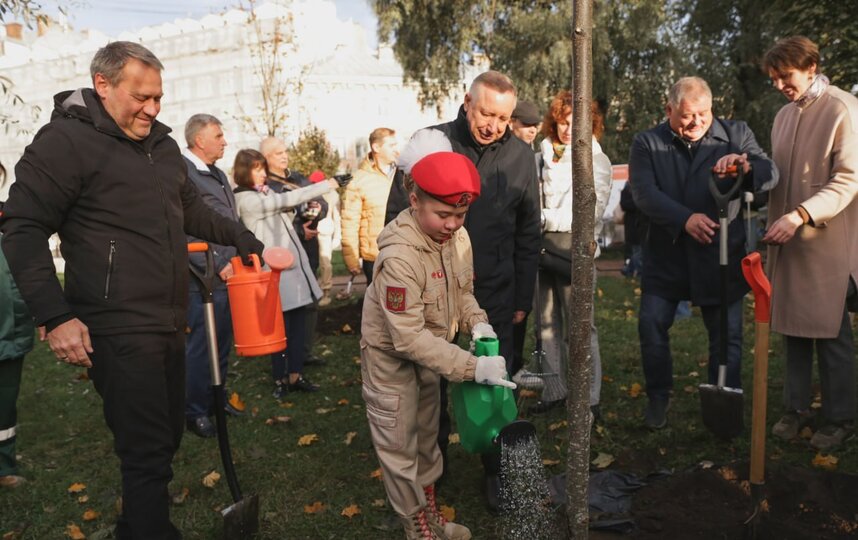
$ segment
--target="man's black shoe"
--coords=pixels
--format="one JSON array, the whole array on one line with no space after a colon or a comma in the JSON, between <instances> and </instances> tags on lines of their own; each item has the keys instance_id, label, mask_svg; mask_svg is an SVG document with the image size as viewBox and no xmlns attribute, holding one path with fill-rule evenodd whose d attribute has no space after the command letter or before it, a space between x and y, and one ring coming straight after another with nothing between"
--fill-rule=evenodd
<instances>
[{"instance_id":1,"label":"man's black shoe","mask_svg":"<svg viewBox=\"0 0 858 540\"><path fill-rule=\"evenodd\" d=\"M500 498L501 484L499 476L495 474L487 474L484 478L484 494L488 508L493 514L497 514L500 509Z\"/></svg>"},{"instance_id":2,"label":"man's black shoe","mask_svg":"<svg viewBox=\"0 0 858 540\"><path fill-rule=\"evenodd\" d=\"M649 399L644 415L645 425L651 429L661 429L665 427L667 423L667 412L670 406L670 402L669 398L664 398L654 397Z\"/></svg>"},{"instance_id":3,"label":"man's black shoe","mask_svg":"<svg viewBox=\"0 0 858 540\"><path fill-rule=\"evenodd\" d=\"M187 430L202 438L212 438L216 436L216 428L209 418L205 416L201 416L193 419L186 420Z\"/></svg>"},{"instance_id":4,"label":"man's black shoe","mask_svg":"<svg viewBox=\"0 0 858 540\"><path fill-rule=\"evenodd\" d=\"M308 380L302 376L298 376L300 377L293 383L289 383L289 391L315 392L319 390L319 386L312 383Z\"/></svg>"},{"instance_id":5,"label":"man's black shoe","mask_svg":"<svg viewBox=\"0 0 858 540\"><path fill-rule=\"evenodd\" d=\"M553 409L563 405L566 401L562 399L557 400L549 401L539 401L528 409L529 414L543 414Z\"/></svg>"}]
</instances>

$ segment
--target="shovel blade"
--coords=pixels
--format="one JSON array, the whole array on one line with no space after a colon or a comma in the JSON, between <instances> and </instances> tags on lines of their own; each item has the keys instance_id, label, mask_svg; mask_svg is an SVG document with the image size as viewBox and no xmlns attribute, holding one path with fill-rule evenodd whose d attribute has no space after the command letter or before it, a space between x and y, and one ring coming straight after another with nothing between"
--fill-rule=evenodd
<instances>
[{"instance_id":1,"label":"shovel blade","mask_svg":"<svg viewBox=\"0 0 858 540\"><path fill-rule=\"evenodd\" d=\"M229 506L221 511L224 519L224 534L223 538L226 540L240 540L251 539L257 534L259 527L259 502L258 495L250 495Z\"/></svg>"},{"instance_id":2,"label":"shovel blade","mask_svg":"<svg viewBox=\"0 0 858 540\"><path fill-rule=\"evenodd\" d=\"M701 384L699 390L703 422L709 431L719 438L728 441L738 436L744 431L743 416L743 390L706 384Z\"/></svg>"}]
</instances>

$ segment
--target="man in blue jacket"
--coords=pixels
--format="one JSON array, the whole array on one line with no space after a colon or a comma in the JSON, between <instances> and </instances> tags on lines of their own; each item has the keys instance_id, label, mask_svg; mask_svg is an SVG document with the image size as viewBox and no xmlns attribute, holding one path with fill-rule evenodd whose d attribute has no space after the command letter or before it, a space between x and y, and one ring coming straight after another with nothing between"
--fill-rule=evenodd
<instances>
[{"instance_id":1,"label":"man in blue jacket","mask_svg":"<svg viewBox=\"0 0 858 540\"><path fill-rule=\"evenodd\" d=\"M227 145L221 123L216 117L208 114L195 114L186 122L184 135L188 146L182 151L190 180L194 183L206 204L217 213L237 222L238 216L233 192L225 173L214 164L222 158ZM189 334L186 343L186 395L185 412L187 429L196 435L205 438L216 436L216 429L209 417L212 413L213 400L202 298L196 280L192 279L189 284L188 323ZM214 269L217 275L213 292L213 304L221 380L226 380L229 354L232 346L233 332L226 280L234 274L230 261L237 254L234 247L209 243L213 255ZM201 272L205 272L205 256L201 252L189 255L190 263ZM225 400L227 413L237 416L243 414ZM188 236L188 243L201 241L195 237Z\"/></svg>"},{"instance_id":2,"label":"man in blue jacket","mask_svg":"<svg viewBox=\"0 0 858 540\"><path fill-rule=\"evenodd\" d=\"M777 182L778 174L773 163L758 145L751 130L744 122L712 118L712 93L707 83L699 77L684 77L671 87L666 108L667 121L634 137L629 164L630 182L635 204L648 219L649 229L643 242L642 292L639 319L639 332L648 403L645 414L645 425L657 430L666 426L672 381L672 362L668 335L679 301L689 299L701 309L709 340L709 383L717 381L719 335L719 261L717 207L709 189L709 178L715 173L726 183L734 182L736 173L727 173L729 167L742 167L745 175L745 190L758 192L771 189ZM739 193L730 204L728 237L729 279L727 387L741 388L740 372L742 333L742 299L749 289L741 274L740 261L745 254L745 230L737 217L740 207Z\"/></svg>"}]
</instances>

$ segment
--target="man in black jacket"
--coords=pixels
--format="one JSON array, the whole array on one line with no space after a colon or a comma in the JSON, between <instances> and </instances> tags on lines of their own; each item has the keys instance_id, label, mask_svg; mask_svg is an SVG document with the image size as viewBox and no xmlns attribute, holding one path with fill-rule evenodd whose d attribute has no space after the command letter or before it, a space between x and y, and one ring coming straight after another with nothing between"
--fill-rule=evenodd
<instances>
[{"instance_id":1,"label":"man in black jacket","mask_svg":"<svg viewBox=\"0 0 858 540\"><path fill-rule=\"evenodd\" d=\"M539 197L534 154L529 145L513 135L509 125L516 103L516 90L509 78L495 71L488 71L475 78L454 121L434 126L449 138L454 152L461 153L473 161L481 175L481 197L470 207L465 224L473 245L475 277L475 297L487 314L500 343L500 354L506 359L508 372L512 373L513 349L513 324L522 321L532 306L540 243L540 222ZM486 477L486 494L490 508L497 509L499 459L494 455L483 455ZM394 216L409 205L401 182L397 177L391 187L386 216ZM442 413L439 444L445 456L450 427L446 404L446 385L442 379Z\"/></svg>"},{"instance_id":2,"label":"man in black jacket","mask_svg":"<svg viewBox=\"0 0 858 540\"><path fill-rule=\"evenodd\" d=\"M115 533L119 539L176 539L182 536L169 520L168 484L172 477L171 462L184 429L184 338L189 280L186 233L221 244L236 246L243 258L261 251L262 244L241 225L210 210L190 180L177 144L168 135L170 129L154 119L160 111L162 63L140 44L118 41L97 51L90 66L94 87L58 93L51 121L39 131L16 167L16 175L2 219L3 249L17 284L37 324L45 327L50 348L61 361L86 368L103 400L103 410L121 464L123 508ZM56 231L60 235L65 262L65 291L57 278L47 240Z\"/></svg>"},{"instance_id":3,"label":"man in black jacket","mask_svg":"<svg viewBox=\"0 0 858 540\"><path fill-rule=\"evenodd\" d=\"M741 273L740 261L745 255L745 230L737 217L741 201L737 198L730 202L728 231L719 231L717 206L708 186L714 172L721 177L718 187L726 191L735 181L737 172L727 173L729 167L741 167L747 190L757 192L769 190L778 182L778 170L756 141L753 133L745 122L713 118L712 95L708 83L697 77L683 77L671 87L666 108L667 121L634 136L629 159L629 182L635 205L648 222L647 235L642 239L643 257L639 319L640 347L648 401L644 416L645 425L652 429L665 428L673 383L669 335L679 301L689 299L700 308L709 339L708 383L715 384L718 378L720 332L727 333L726 387L741 389L742 322L742 300L749 289ZM728 251L727 329L721 328L719 317L720 298L719 293L719 242L721 234L727 234Z\"/></svg>"}]
</instances>

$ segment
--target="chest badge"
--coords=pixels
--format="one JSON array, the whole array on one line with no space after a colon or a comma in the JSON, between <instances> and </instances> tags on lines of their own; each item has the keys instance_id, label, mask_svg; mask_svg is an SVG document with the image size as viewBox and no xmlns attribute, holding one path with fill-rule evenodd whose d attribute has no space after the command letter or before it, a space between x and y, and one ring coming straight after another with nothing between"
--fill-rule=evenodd
<instances>
[{"instance_id":1,"label":"chest badge","mask_svg":"<svg viewBox=\"0 0 858 540\"><path fill-rule=\"evenodd\" d=\"M443 279L445 278L445 274L442 268L441 270L435 271L431 273L432 278L437 279Z\"/></svg>"},{"instance_id":2,"label":"chest badge","mask_svg":"<svg viewBox=\"0 0 858 540\"><path fill-rule=\"evenodd\" d=\"M386 308L392 312L405 312L406 290L404 287L396 287L388 286L386 289Z\"/></svg>"}]
</instances>

